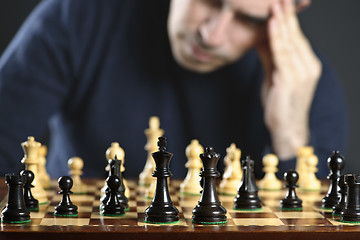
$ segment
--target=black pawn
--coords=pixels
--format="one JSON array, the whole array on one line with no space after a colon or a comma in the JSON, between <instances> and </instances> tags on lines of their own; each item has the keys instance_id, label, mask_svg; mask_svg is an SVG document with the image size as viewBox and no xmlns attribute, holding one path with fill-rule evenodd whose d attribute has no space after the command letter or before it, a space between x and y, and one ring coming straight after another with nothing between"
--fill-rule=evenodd
<instances>
[{"instance_id":1,"label":"black pawn","mask_svg":"<svg viewBox=\"0 0 360 240\"><path fill-rule=\"evenodd\" d=\"M327 209L333 209L333 208L338 202L340 198L339 187L337 183L337 179L341 176L341 170L345 167L343 155L342 157L339 152L340 151L334 151L332 155L327 159L327 165L330 171L330 172L327 178L330 180L330 184L329 189L326 195L322 200L322 204L321 207Z\"/></svg>"},{"instance_id":2,"label":"black pawn","mask_svg":"<svg viewBox=\"0 0 360 240\"><path fill-rule=\"evenodd\" d=\"M117 160L117 156L115 154L115 159L110 160L109 163L110 166L109 177L115 175L119 177L121 181L121 183L117 192L118 198L121 203L125 206L125 211L129 210L128 199L125 195L125 187L123 183L123 177L122 177L120 169L121 165L121 160ZM107 185L107 187L104 194L101 198L100 200L101 204L100 205L100 211L109 199L110 195L110 189Z\"/></svg>"},{"instance_id":3,"label":"black pawn","mask_svg":"<svg viewBox=\"0 0 360 240\"><path fill-rule=\"evenodd\" d=\"M203 163L203 168L200 174L202 180L201 184L203 187L201 198L197 205L195 207L192 212L193 215L192 220L194 223L205 224L222 224L227 222L226 209L222 206L220 202L216 191L215 179L221 175L217 170L217 165L220 155L214 151L212 147L207 147L204 153L199 155Z\"/></svg>"},{"instance_id":4,"label":"black pawn","mask_svg":"<svg viewBox=\"0 0 360 240\"><path fill-rule=\"evenodd\" d=\"M125 205L124 205L119 201L118 196L118 191L119 187L121 184L121 180L118 176L114 175L113 175L109 177L108 177L106 181L108 188L110 189L109 194L110 195L108 200L106 204L104 205L102 209L101 214L107 216L120 216L125 214Z\"/></svg>"},{"instance_id":5,"label":"black pawn","mask_svg":"<svg viewBox=\"0 0 360 240\"><path fill-rule=\"evenodd\" d=\"M58 179L58 183L61 190L59 193L64 195L63 196L61 202L56 206L55 207L54 215L56 216L67 217L77 217L78 215L78 210L77 212L78 207L71 202L70 198L70 194L72 194L73 193L69 190L71 189L73 185L73 181L71 177L67 176L63 176Z\"/></svg>"},{"instance_id":6,"label":"black pawn","mask_svg":"<svg viewBox=\"0 0 360 240\"><path fill-rule=\"evenodd\" d=\"M159 137L158 145L159 147L159 151L152 153L156 166L152 176L157 178L155 194L150 206L145 210L145 222L150 223L174 223L179 221L178 211L171 200L168 188L167 178L173 176L169 169L169 165L173 154L166 151L166 147L167 143L165 137Z\"/></svg>"},{"instance_id":7,"label":"black pawn","mask_svg":"<svg viewBox=\"0 0 360 240\"><path fill-rule=\"evenodd\" d=\"M347 188L347 192L346 199L345 208L341 211L340 216L340 221L342 222L355 223L360 223L360 176L356 174L348 174L346 175L345 176L345 184Z\"/></svg>"},{"instance_id":8,"label":"black pawn","mask_svg":"<svg viewBox=\"0 0 360 240\"><path fill-rule=\"evenodd\" d=\"M108 177L115 175L118 176L118 175L120 171L121 161L116 159L118 158L115 155L115 159L111 159L109 162L110 169L109 172ZM100 205L100 210L102 209L105 204L106 204L110 197L110 189L106 184L106 188L104 194L100 199L101 204Z\"/></svg>"},{"instance_id":9,"label":"black pawn","mask_svg":"<svg viewBox=\"0 0 360 240\"><path fill-rule=\"evenodd\" d=\"M336 216L340 216L341 212L345 207L346 200L347 190L345 183L345 175L341 175L338 180L338 185L340 189L339 191L340 195L341 196L339 201L333 208L333 210L332 215Z\"/></svg>"},{"instance_id":10,"label":"black pawn","mask_svg":"<svg viewBox=\"0 0 360 240\"><path fill-rule=\"evenodd\" d=\"M13 223L17 224L22 223L26 223L30 222L30 211L26 208L25 203L23 192L23 187L25 180L23 176L19 174L5 174L5 181L8 186L8 200L7 204L5 208L2 212L1 221L5 223Z\"/></svg>"},{"instance_id":11,"label":"black pawn","mask_svg":"<svg viewBox=\"0 0 360 240\"><path fill-rule=\"evenodd\" d=\"M243 172L242 180L239 187L237 195L234 199L234 206L233 208L237 210L258 210L262 208L262 205L261 200L258 195L258 189L256 185L254 173L254 161L250 159L249 155L245 160L241 161Z\"/></svg>"},{"instance_id":12,"label":"black pawn","mask_svg":"<svg viewBox=\"0 0 360 240\"><path fill-rule=\"evenodd\" d=\"M295 188L298 187L296 184L299 178L299 174L295 171L294 170L290 170L284 173L284 179L287 183L286 187L288 188L287 194L286 194L285 198L280 201L280 208L283 210L302 210L302 200L297 197L296 193Z\"/></svg>"},{"instance_id":13,"label":"black pawn","mask_svg":"<svg viewBox=\"0 0 360 240\"><path fill-rule=\"evenodd\" d=\"M38 200L34 198L31 192L31 188L35 187L31 184L33 182L34 178L34 174L32 171L28 170L24 170L19 173L24 176L25 181L24 188L24 195L25 205L28 210L32 212L36 212L39 211L39 204Z\"/></svg>"}]
</instances>

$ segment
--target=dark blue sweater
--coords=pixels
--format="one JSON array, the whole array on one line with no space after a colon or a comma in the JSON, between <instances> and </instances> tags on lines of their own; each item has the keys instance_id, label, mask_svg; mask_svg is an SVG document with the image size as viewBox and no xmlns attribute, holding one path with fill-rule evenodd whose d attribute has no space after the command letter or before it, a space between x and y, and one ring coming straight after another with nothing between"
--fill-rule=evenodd
<instances>
[{"instance_id":1,"label":"dark blue sweater","mask_svg":"<svg viewBox=\"0 0 360 240\"><path fill-rule=\"evenodd\" d=\"M125 151L126 166L126 177L136 177L143 169L147 154L144 148L146 141L144 131L148 126L149 116L159 116L168 141L168 151L174 154L170 167L176 178L183 178L187 171L184 165L186 161L185 148L195 137L204 146L211 146L224 157L226 148L233 142L242 150L242 158L249 154L256 162L256 175L260 178L262 173L261 158L271 145L269 134L263 122L263 111L259 96L262 77L262 68L255 51L250 51L240 60L217 71L207 74L198 74L182 69L174 60L171 53L166 29L169 0L150 1L146 0L46 0L38 6L24 24L0 60L0 148L1 174L22 170L20 161L23 155L20 144L30 135L42 142L50 128L48 170L52 177L68 174L67 160L74 155L84 158L84 172L86 176L105 176L105 151L113 141L118 141ZM310 119L311 141L319 158L319 177L327 176L326 159L334 149L344 152L346 145L347 115L342 91L338 81L328 65L323 60L323 71L312 106ZM295 165L293 160L279 165L282 171ZM223 171L222 158L219 162L219 172Z\"/></svg>"}]
</instances>

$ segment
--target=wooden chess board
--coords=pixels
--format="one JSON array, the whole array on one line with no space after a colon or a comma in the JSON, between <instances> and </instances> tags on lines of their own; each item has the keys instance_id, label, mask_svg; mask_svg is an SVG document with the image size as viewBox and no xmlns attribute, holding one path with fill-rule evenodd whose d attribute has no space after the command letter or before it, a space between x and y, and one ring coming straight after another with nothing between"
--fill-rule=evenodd
<instances>
[{"instance_id":1,"label":"wooden chess board","mask_svg":"<svg viewBox=\"0 0 360 240\"><path fill-rule=\"evenodd\" d=\"M223 225L203 225L193 224L191 220L192 211L200 197L196 196L184 196L179 194L179 181L171 180L170 191L172 200L179 211L180 220L177 224L165 225L148 224L144 222L144 211L150 204L151 199L144 198L144 188L137 186L135 181L128 181L131 195L129 203L131 209L122 217L104 217L99 214L100 190L105 180L88 180L89 192L85 195L71 195L71 201L79 207L79 215L75 218L54 217L54 208L60 201L62 196L57 193L56 181L52 183L52 189L48 190L49 204L41 205L39 212L31 212L31 223L21 225L1 223L0 237L10 237L28 239L33 239L46 236L52 238L56 237L70 239L85 235L87 239L102 239L113 238L122 239L121 237L136 239L149 239L154 238L165 239L181 239L185 238L208 239L214 238L229 239L248 237L252 239L276 239L280 238L303 239L307 237L341 239L345 237L360 236L360 225L355 225L342 223L332 217L331 212L320 208L320 202L328 190L326 184L321 192L298 192L299 197L303 200L303 210L299 212L280 211L279 202L285 195L285 191L258 191L263 203L263 208L259 211L237 211L232 209L234 196L219 196L223 206L227 209L227 223ZM6 187L2 180L1 191L3 198L6 194ZM7 202L4 198L0 206L2 210Z\"/></svg>"}]
</instances>

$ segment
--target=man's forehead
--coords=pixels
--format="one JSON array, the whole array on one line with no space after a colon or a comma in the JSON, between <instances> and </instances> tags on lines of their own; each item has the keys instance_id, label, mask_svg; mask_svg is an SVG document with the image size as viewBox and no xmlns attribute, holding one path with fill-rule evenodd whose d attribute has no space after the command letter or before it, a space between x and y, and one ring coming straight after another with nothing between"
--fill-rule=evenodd
<instances>
[{"instance_id":1,"label":"man's forehead","mask_svg":"<svg viewBox=\"0 0 360 240\"><path fill-rule=\"evenodd\" d=\"M271 4L272 5L275 3L281 1L279 0L223 0L224 3L229 4L236 12L236 10L247 14L260 17L264 17L269 16Z\"/></svg>"}]
</instances>

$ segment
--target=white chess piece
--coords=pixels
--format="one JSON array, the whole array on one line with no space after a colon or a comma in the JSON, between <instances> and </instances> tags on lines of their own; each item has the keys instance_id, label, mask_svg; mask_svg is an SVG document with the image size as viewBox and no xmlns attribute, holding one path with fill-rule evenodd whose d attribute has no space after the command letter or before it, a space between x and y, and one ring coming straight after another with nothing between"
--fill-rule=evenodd
<instances>
[{"instance_id":1,"label":"white chess piece","mask_svg":"<svg viewBox=\"0 0 360 240\"><path fill-rule=\"evenodd\" d=\"M201 177L199 176L201 169L203 166L202 162L199 156L200 154L204 152L204 148L199 144L198 140L194 139L193 139L189 145L187 147L185 151L186 156L188 160L185 166L188 170L187 174L183 182L181 183L180 188L180 193L188 195L201 195L200 192L203 189L200 185L200 181Z\"/></svg>"},{"instance_id":2,"label":"white chess piece","mask_svg":"<svg viewBox=\"0 0 360 240\"><path fill-rule=\"evenodd\" d=\"M29 170L33 172L34 174L34 179L32 183L33 187L31 191L35 199L36 198L39 202L39 204L44 204L48 202L47 194L45 190L43 188L41 184L38 172L39 158L39 150L42 144L36 141L35 141L34 137L30 136L29 136L27 141L21 143L24 152L24 156L22 160L21 161L25 166L25 170Z\"/></svg>"},{"instance_id":3,"label":"white chess piece","mask_svg":"<svg viewBox=\"0 0 360 240\"><path fill-rule=\"evenodd\" d=\"M263 170L265 173L264 177L258 183L258 185L259 189L266 190L281 190L283 186L282 182L278 179L277 178L275 174L278 171L277 166L279 161L276 155L272 154L266 154L263 158L263 166L264 166Z\"/></svg>"},{"instance_id":4,"label":"white chess piece","mask_svg":"<svg viewBox=\"0 0 360 240\"><path fill-rule=\"evenodd\" d=\"M157 146L157 142L159 137L163 136L164 132L164 130L160 128L160 121L158 117L154 116L152 116L149 120L149 128L145 130L145 134L147 138L147 142L145 146L145 150L147 151L147 158L146 163L142 172L140 173L139 178L139 185L142 186L148 186L152 184L153 184L155 189L155 181L152 175L155 169L155 163L152 157L152 153L157 151L158 147Z\"/></svg>"},{"instance_id":5,"label":"white chess piece","mask_svg":"<svg viewBox=\"0 0 360 240\"><path fill-rule=\"evenodd\" d=\"M219 188L219 193L225 195L236 195L240 184L241 182L242 174L242 170L240 162L241 155L241 151L238 147L237 149L236 146L233 142L226 150L227 153L224 159L225 167L226 165L222 180L220 183Z\"/></svg>"},{"instance_id":6,"label":"white chess piece","mask_svg":"<svg viewBox=\"0 0 360 240\"><path fill-rule=\"evenodd\" d=\"M313 154L314 155L309 156L306 161L307 169L307 175L305 179L304 177L303 183L301 187L302 190L309 191L320 191L321 189L321 181L317 179L316 175L315 174L318 170L316 166L317 166L318 162L318 158L317 156Z\"/></svg>"},{"instance_id":7,"label":"white chess piece","mask_svg":"<svg viewBox=\"0 0 360 240\"><path fill-rule=\"evenodd\" d=\"M70 170L69 173L72 177L73 181L73 185L71 189L72 192L76 194L84 194L87 192L87 188L86 184L83 183L80 177L83 174L82 169L84 165L84 164L83 160L79 157L73 157L68 160L68 166Z\"/></svg>"},{"instance_id":8,"label":"white chess piece","mask_svg":"<svg viewBox=\"0 0 360 240\"><path fill-rule=\"evenodd\" d=\"M43 144L40 148L38 154L40 155L38 156L39 160L38 171L39 179L43 187L46 189L50 188L50 177L46 170L46 163L47 147L44 145Z\"/></svg>"},{"instance_id":9,"label":"white chess piece","mask_svg":"<svg viewBox=\"0 0 360 240\"><path fill-rule=\"evenodd\" d=\"M300 187L302 187L304 179L306 178L307 174L307 166L306 161L307 163L307 158L313 155L314 153L314 148L310 146L303 146L305 147L300 147L297 152L296 167L296 171L297 171L299 175L299 179L297 183Z\"/></svg>"}]
</instances>

